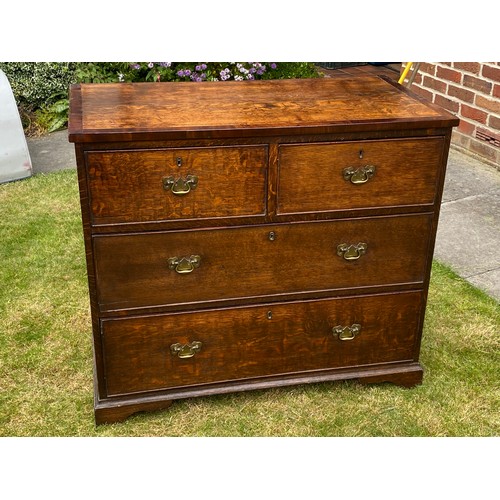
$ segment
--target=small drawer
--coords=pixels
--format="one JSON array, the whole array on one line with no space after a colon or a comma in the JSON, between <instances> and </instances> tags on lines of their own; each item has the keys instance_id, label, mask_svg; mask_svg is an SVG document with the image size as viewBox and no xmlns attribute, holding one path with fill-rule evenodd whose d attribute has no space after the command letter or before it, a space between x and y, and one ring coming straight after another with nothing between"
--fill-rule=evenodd
<instances>
[{"instance_id":1,"label":"small drawer","mask_svg":"<svg viewBox=\"0 0 500 500\"><path fill-rule=\"evenodd\" d=\"M429 214L398 216L228 228L94 236L94 246L99 308L106 311L177 304L190 304L286 294L301 294L309 292L424 282L432 218Z\"/></svg>"},{"instance_id":2,"label":"small drawer","mask_svg":"<svg viewBox=\"0 0 500 500\"><path fill-rule=\"evenodd\" d=\"M188 386L269 376L413 360L423 299L420 292L342 298L186 313L101 320L101 328L107 390L108 396L114 396Z\"/></svg>"},{"instance_id":3,"label":"small drawer","mask_svg":"<svg viewBox=\"0 0 500 500\"><path fill-rule=\"evenodd\" d=\"M277 212L283 214L419 205L430 205L434 203L445 141L441 138L426 139L396 140L282 145L279 149L279 178Z\"/></svg>"},{"instance_id":4,"label":"small drawer","mask_svg":"<svg viewBox=\"0 0 500 500\"><path fill-rule=\"evenodd\" d=\"M91 151L86 153L92 222L95 225L172 220L184 220L210 218L264 215L266 211L267 146L246 146L235 147L147 150Z\"/></svg>"}]
</instances>

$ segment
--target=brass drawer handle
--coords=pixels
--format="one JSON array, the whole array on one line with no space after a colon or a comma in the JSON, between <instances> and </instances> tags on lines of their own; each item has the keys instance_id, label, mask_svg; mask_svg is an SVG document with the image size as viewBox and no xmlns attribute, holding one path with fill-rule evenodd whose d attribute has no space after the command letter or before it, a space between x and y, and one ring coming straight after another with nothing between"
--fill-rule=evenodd
<instances>
[{"instance_id":1,"label":"brass drawer handle","mask_svg":"<svg viewBox=\"0 0 500 500\"><path fill-rule=\"evenodd\" d=\"M194 269L199 267L201 262L201 257L198 255L192 255L188 257L172 257L168 259L169 269L174 270L179 274L184 274L191 273Z\"/></svg>"},{"instance_id":2,"label":"brass drawer handle","mask_svg":"<svg viewBox=\"0 0 500 500\"><path fill-rule=\"evenodd\" d=\"M188 194L191 190L196 188L198 184L198 177L194 175L187 175L185 179L181 177L177 178L176 180L174 176L163 177L163 187L165 190L169 190L175 195L181 196Z\"/></svg>"},{"instance_id":3,"label":"brass drawer handle","mask_svg":"<svg viewBox=\"0 0 500 500\"><path fill-rule=\"evenodd\" d=\"M193 357L196 353L200 352L202 346L202 342L198 341L194 341L187 344L176 343L171 345L170 348L172 355L176 355L181 359Z\"/></svg>"},{"instance_id":4,"label":"brass drawer handle","mask_svg":"<svg viewBox=\"0 0 500 500\"><path fill-rule=\"evenodd\" d=\"M347 167L343 169L343 176L346 181L350 181L351 183L356 185L363 184L369 181L375 174L376 170L375 166L368 165L366 166L357 168L351 167Z\"/></svg>"},{"instance_id":5,"label":"brass drawer handle","mask_svg":"<svg viewBox=\"0 0 500 500\"><path fill-rule=\"evenodd\" d=\"M355 245L349 245L345 243L339 244L337 247L337 255L344 258L345 260L350 261L356 260L366 253L367 247L366 243L361 242Z\"/></svg>"},{"instance_id":6,"label":"brass drawer handle","mask_svg":"<svg viewBox=\"0 0 500 500\"><path fill-rule=\"evenodd\" d=\"M333 335L339 339L337 340L346 341L353 340L356 336L360 334L361 328L361 324L354 324L350 326L342 326L340 325L333 327L332 332Z\"/></svg>"}]
</instances>

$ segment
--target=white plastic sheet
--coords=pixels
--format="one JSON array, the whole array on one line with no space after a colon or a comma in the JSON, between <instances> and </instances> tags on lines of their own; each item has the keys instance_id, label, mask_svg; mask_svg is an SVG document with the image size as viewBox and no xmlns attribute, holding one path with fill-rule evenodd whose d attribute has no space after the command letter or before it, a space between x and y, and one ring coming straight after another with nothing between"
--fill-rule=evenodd
<instances>
[{"instance_id":1,"label":"white plastic sheet","mask_svg":"<svg viewBox=\"0 0 500 500\"><path fill-rule=\"evenodd\" d=\"M18 110L10 84L5 74L0 69L0 183L22 179L32 175L32 166L25 136Z\"/></svg>"}]
</instances>

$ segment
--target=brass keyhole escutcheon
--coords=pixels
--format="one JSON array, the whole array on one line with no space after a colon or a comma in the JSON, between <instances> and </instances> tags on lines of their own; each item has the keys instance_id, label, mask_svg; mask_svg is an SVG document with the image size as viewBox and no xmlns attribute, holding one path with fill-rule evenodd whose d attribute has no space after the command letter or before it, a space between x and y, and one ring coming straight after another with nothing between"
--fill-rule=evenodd
<instances>
[{"instance_id":1,"label":"brass keyhole escutcheon","mask_svg":"<svg viewBox=\"0 0 500 500\"><path fill-rule=\"evenodd\" d=\"M194 341L187 344L176 343L171 345L170 348L171 354L174 355L182 359L189 358L193 357L196 353L200 352L202 346L202 342L198 341Z\"/></svg>"},{"instance_id":2,"label":"brass keyhole escutcheon","mask_svg":"<svg viewBox=\"0 0 500 500\"><path fill-rule=\"evenodd\" d=\"M276 239L276 233L274 231L270 231L268 235L269 242L270 241L275 241Z\"/></svg>"},{"instance_id":3,"label":"brass keyhole escutcheon","mask_svg":"<svg viewBox=\"0 0 500 500\"><path fill-rule=\"evenodd\" d=\"M201 257L198 255L192 255L188 257L172 257L168 259L169 270L170 269L175 271L179 274L186 274L190 273L200 266L201 261Z\"/></svg>"},{"instance_id":4,"label":"brass keyhole escutcheon","mask_svg":"<svg viewBox=\"0 0 500 500\"><path fill-rule=\"evenodd\" d=\"M365 254L367 250L367 244L362 242L354 245L350 245L345 243L339 244L337 247L337 255L343 258L348 261L358 260L361 256Z\"/></svg>"},{"instance_id":5,"label":"brass keyhole escutcheon","mask_svg":"<svg viewBox=\"0 0 500 500\"><path fill-rule=\"evenodd\" d=\"M353 340L356 336L360 334L361 328L361 324L353 324L350 326L343 326L339 325L332 328L332 334L336 337L341 341L348 341Z\"/></svg>"}]
</instances>

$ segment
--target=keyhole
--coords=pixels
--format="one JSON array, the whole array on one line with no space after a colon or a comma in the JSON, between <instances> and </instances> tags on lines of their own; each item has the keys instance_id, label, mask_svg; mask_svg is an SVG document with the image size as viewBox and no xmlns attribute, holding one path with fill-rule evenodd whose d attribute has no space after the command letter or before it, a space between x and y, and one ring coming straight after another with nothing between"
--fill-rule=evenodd
<instances>
[{"instance_id":1,"label":"keyhole","mask_svg":"<svg viewBox=\"0 0 500 500\"><path fill-rule=\"evenodd\" d=\"M273 315L272 316L272 311L268 311L267 314L267 319L270 320L271 320Z\"/></svg>"},{"instance_id":2,"label":"keyhole","mask_svg":"<svg viewBox=\"0 0 500 500\"><path fill-rule=\"evenodd\" d=\"M274 241L276 239L276 235L275 232L271 231L270 233L269 231L268 238L270 241Z\"/></svg>"},{"instance_id":3,"label":"keyhole","mask_svg":"<svg viewBox=\"0 0 500 500\"><path fill-rule=\"evenodd\" d=\"M359 158L362 159L363 159L363 155L364 153L363 149L360 149L359 152Z\"/></svg>"},{"instance_id":4,"label":"keyhole","mask_svg":"<svg viewBox=\"0 0 500 500\"><path fill-rule=\"evenodd\" d=\"M177 157L176 160L177 167L181 167L182 165L182 159L179 157Z\"/></svg>"}]
</instances>

